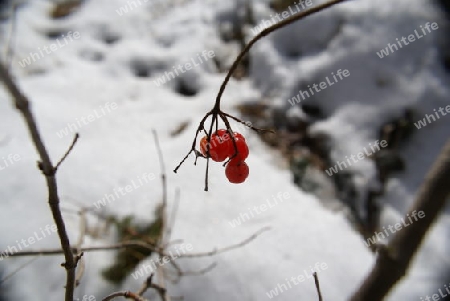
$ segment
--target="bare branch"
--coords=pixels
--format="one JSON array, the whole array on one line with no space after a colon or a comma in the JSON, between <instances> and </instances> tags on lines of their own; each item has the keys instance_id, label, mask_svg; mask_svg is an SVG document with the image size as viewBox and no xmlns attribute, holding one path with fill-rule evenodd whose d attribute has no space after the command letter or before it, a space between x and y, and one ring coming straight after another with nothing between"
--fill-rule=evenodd
<instances>
[{"instance_id":1,"label":"bare branch","mask_svg":"<svg viewBox=\"0 0 450 301\"><path fill-rule=\"evenodd\" d=\"M109 295L103 299L101 300L104 301L109 301L114 299L118 297L123 297L129 299L131 299L137 301L148 301L135 293L128 291L123 291L121 292L116 292Z\"/></svg>"},{"instance_id":2,"label":"bare branch","mask_svg":"<svg viewBox=\"0 0 450 301\"><path fill-rule=\"evenodd\" d=\"M82 252L98 251L113 250L138 246L147 248L160 255L161 256L170 256L165 253L165 249L157 246L140 241L128 241L121 243L107 246L89 247L81 248L78 246L72 247L72 252ZM222 253L241 247L251 242L264 232L270 229L269 226L261 229L243 241L239 243L220 249L216 249L208 252L187 254L179 256L179 258L188 258L213 256ZM59 249L48 249L46 250L24 251L14 253L7 257L34 256L38 255L41 256L50 256L63 253L63 250ZM182 271L172 260L171 263L178 272L178 277L190 275L200 275L208 272L214 268L217 265L214 263L199 271ZM118 296L123 296L124 292L120 292L122 295L107 296L114 298Z\"/></svg>"},{"instance_id":3,"label":"bare branch","mask_svg":"<svg viewBox=\"0 0 450 301\"><path fill-rule=\"evenodd\" d=\"M237 57L230 68L219 90L218 94L216 98L215 107L220 108L220 103L221 97L232 75L245 55L249 52L250 49L257 41L271 33L281 28L313 14L337 4L347 0L332 0L297 14L295 14L265 29L249 41L242 51Z\"/></svg>"},{"instance_id":4,"label":"bare branch","mask_svg":"<svg viewBox=\"0 0 450 301\"><path fill-rule=\"evenodd\" d=\"M319 281L318 277L317 272L314 272L313 274L315 282L315 285L317 290L319 301L323 301L322 295L321 293Z\"/></svg>"},{"instance_id":5,"label":"bare branch","mask_svg":"<svg viewBox=\"0 0 450 301\"><path fill-rule=\"evenodd\" d=\"M32 263L40 257L38 256L36 256L29 260L25 263L20 266L16 269L1 279L0 280L0 285L1 285L9 279L13 277L15 275L20 271L31 264Z\"/></svg>"},{"instance_id":6,"label":"bare branch","mask_svg":"<svg viewBox=\"0 0 450 301\"><path fill-rule=\"evenodd\" d=\"M396 283L405 275L409 266L429 229L436 220L445 205L447 199L450 194L450 185L447 184L450 177L450 141L449 139L427 175L418 193L416 200L412 206L407 216L415 216L422 211L424 216L407 227L396 233L391 242L385 247L380 248L377 260L374 267L357 292L351 297L350 301L375 301L382 300Z\"/></svg>"},{"instance_id":7,"label":"bare branch","mask_svg":"<svg viewBox=\"0 0 450 301\"><path fill-rule=\"evenodd\" d=\"M56 165L54 169L55 169L55 172L64 161L73 149L75 145L79 138L79 134L77 133L76 133L72 142L69 148L60 160Z\"/></svg>"},{"instance_id":8,"label":"bare branch","mask_svg":"<svg viewBox=\"0 0 450 301\"><path fill-rule=\"evenodd\" d=\"M154 141L157 152L160 165L161 173L161 179L163 192L162 201L162 212L161 239L160 239L162 244L164 244L165 234L164 236L167 226L167 178L165 168L164 160L156 130L152 130L153 135L154 137Z\"/></svg>"},{"instance_id":9,"label":"bare branch","mask_svg":"<svg viewBox=\"0 0 450 301\"><path fill-rule=\"evenodd\" d=\"M158 284L152 283L151 282L150 288L155 289L159 295L162 300L164 301L168 301L168 297L167 290L163 287L159 286Z\"/></svg>"},{"instance_id":10,"label":"bare branch","mask_svg":"<svg viewBox=\"0 0 450 301\"><path fill-rule=\"evenodd\" d=\"M224 113L221 114L232 119L239 123L243 124L244 125L256 132L261 133L267 132L274 133L276 132L272 129L266 129L258 128L250 124L243 121L238 118L227 113L222 112Z\"/></svg>"},{"instance_id":11,"label":"bare branch","mask_svg":"<svg viewBox=\"0 0 450 301\"><path fill-rule=\"evenodd\" d=\"M180 190L178 187L175 191L174 205L173 206L171 215L169 221L168 220L169 224L167 226L167 240L169 240L171 236L175 223L180 201Z\"/></svg>"},{"instance_id":12,"label":"bare branch","mask_svg":"<svg viewBox=\"0 0 450 301\"><path fill-rule=\"evenodd\" d=\"M137 295L141 296L150 288L151 288L157 291L157 292L163 301L167 301L168 300L168 296L167 291L165 288L160 286L160 285L153 283L153 280L154 274L151 274L146 280L143 285L141 289L137 292Z\"/></svg>"},{"instance_id":13,"label":"bare branch","mask_svg":"<svg viewBox=\"0 0 450 301\"><path fill-rule=\"evenodd\" d=\"M48 190L48 200L52 215L55 222L66 262L62 264L66 270L67 277L66 282L65 301L73 301L73 296L75 284L75 276L76 262L71 248L69 239L59 205L60 201L55 174L56 170L52 163L49 155L43 142L34 117L30 109L30 104L27 98L20 90L13 80L6 67L0 62L0 79L4 84L13 99L15 106L21 113L25 121L32 140L41 160L38 164L38 166L45 176Z\"/></svg>"},{"instance_id":14,"label":"bare branch","mask_svg":"<svg viewBox=\"0 0 450 301\"><path fill-rule=\"evenodd\" d=\"M147 291L151 284L153 280L154 274L152 273L146 280L141 288L137 293L140 297L141 296Z\"/></svg>"},{"instance_id":15,"label":"bare branch","mask_svg":"<svg viewBox=\"0 0 450 301\"><path fill-rule=\"evenodd\" d=\"M167 256L162 249L151 244L146 243L141 241L127 241L121 243L105 246L90 247L86 247L78 249L79 251L84 252L101 251L112 250L116 250L131 247L143 247L154 252L162 255ZM61 254L65 251L59 249L45 249L41 250L22 251L16 252L9 255L8 258L12 257L35 256L35 255L50 256ZM77 252L77 246L70 247L73 253Z\"/></svg>"},{"instance_id":16,"label":"bare branch","mask_svg":"<svg viewBox=\"0 0 450 301\"><path fill-rule=\"evenodd\" d=\"M180 277L183 276L196 276L203 275L209 272L214 269L217 265L217 263L213 262L213 263L199 270L195 270L185 271L181 270Z\"/></svg>"},{"instance_id":17,"label":"bare branch","mask_svg":"<svg viewBox=\"0 0 450 301\"><path fill-rule=\"evenodd\" d=\"M85 209L81 209L79 213L80 217L80 229L79 238L77 243L76 250L77 257L79 257L79 263L77 264L78 268L76 272L75 287L78 287L85 270L85 261L83 257L82 258L83 253L81 250L84 240L86 234L87 228L86 210Z\"/></svg>"},{"instance_id":18,"label":"bare branch","mask_svg":"<svg viewBox=\"0 0 450 301\"><path fill-rule=\"evenodd\" d=\"M198 253L184 254L179 257L182 258L203 257L207 257L222 253L238 248L242 247L255 239L262 234L262 233L271 229L270 227L265 227L259 230L248 238L239 243L220 249L217 249L217 248L213 250L208 252Z\"/></svg>"}]
</instances>

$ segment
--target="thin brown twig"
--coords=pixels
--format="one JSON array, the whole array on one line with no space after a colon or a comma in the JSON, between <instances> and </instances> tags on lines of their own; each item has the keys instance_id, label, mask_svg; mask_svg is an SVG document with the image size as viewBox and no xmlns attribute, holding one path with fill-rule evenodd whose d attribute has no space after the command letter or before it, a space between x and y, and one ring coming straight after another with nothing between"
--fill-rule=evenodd
<instances>
[{"instance_id":1,"label":"thin brown twig","mask_svg":"<svg viewBox=\"0 0 450 301\"><path fill-rule=\"evenodd\" d=\"M178 283L179 279L184 276L196 276L203 275L209 272L214 269L217 265L216 261L210 264L205 267L198 270L187 270L189 271L184 270L174 261L170 261L170 263L175 270L175 279L171 280L173 284L174 283Z\"/></svg>"},{"instance_id":2,"label":"thin brown twig","mask_svg":"<svg viewBox=\"0 0 450 301\"><path fill-rule=\"evenodd\" d=\"M317 272L314 272L313 274L316 288L319 300L319 301L323 301L322 294L321 295L320 285L318 277Z\"/></svg>"},{"instance_id":3,"label":"thin brown twig","mask_svg":"<svg viewBox=\"0 0 450 301\"><path fill-rule=\"evenodd\" d=\"M264 132L275 133L275 131L271 129L267 129L259 128L254 126L249 122L245 122L237 118L236 117L224 112L221 114L232 119L239 123L240 123L255 131L255 132L264 133Z\"/></svg>"},{"instance_id":4,"label":"thin brown twig","mask_svg":"<svg viewBox=\"0 0 450 301\"><path fill-rule=\"evenodd\" d=\"M135 240L133 241L127 241L120 243L106 246L86 247L78 249L82 252L105 251L110 250L114 250L132 247L143 247L156 253L162 256L170 256L164 252L166 251L152 244L150 244L140 241ZM249 243L255 239L264 232L270 230L270 227L264 227L246 239L236 244L220 249L215 249L211 251L207 252L199 253L183 254L179 256L179 258L198 257L204 257L211 256L238 248L243 246ZM59 249L45 249L41 250L21 251L10 254L7 258L29 256L34 256L38 255L43 256L51 256L61 254L65 251ZM73 252L77 252L77 247L70 247Z\"/></svg>"},{"instance_id":5,"label":"thin brown twig","mask_svg":"<svg viewBox=\"0 0 450 301\"><path fill-rule=\"evenodd\" d=\"M154 275L153 272L146 280L141 288L137 293L137 295L141 296L150 288L151 288L157 291L163 301L166 301L168 298L167 290L163 287L157 284L153 283L153 279Z\"/></svg>"},{"instance_id":6,"label":"thin brown twig","mask_svg":"<svg viewBox=\"0 0 450 301\"><path fill-rule=\"evenodd\" d=\"M148 277L147 277L146 281L144 281L143 285L140 290L136 293L140 296L141 296L147 291L151 284L152 283L154 274L153 273Z\"/></svg>"},{"instance_id":7,"label":"thin brown twig","mask_svg":"<svg viewBox=\"0 0 450 301\"><path fill-rule=\"evenodd\" d=\"M76 133L70 146L66 152L56 165L54 168L56 172L59 167L64 161L67 157L72 151L75 145L79 138L79 134L77 133Z\"/></svg>"},{"instance_id":8,"label":"thin brown twig","mask_svg":"<svg viewBox=\"0 0 450 301\"><path fill-rule=\"evenodd\" d=\"M167 292L167 290L163 287L154 283L153 284L153 280L154 274L152 273L144 282L141 288L135 293L128 291L116 292L111 294L103 299L103 301L106 301L111 300L117 297L122 297L139 301L147 301L143 296L144 293L150 288L151 288L157 291L163 301L167 301L169 300Z\"/></svg>"},{"instance_id":9,"label":"thin brown twig","mask_svg":"<svg viewBox=\"0 0 450 301\"><path fill-rule=\"evenodd\" d=\"M183 274L183 271L181 267L173 260L172 260L169 262L171 266L175 269L176 273L176 277L175 279L171 279L169 276L170 273L166 274L166 277L173 283L177 283Z\"/></svg>"},{"instance_id":10,"label":"thin brown twig","mask_svg":"<svg viewBox=\"0 0 450 301\"><path fill-rule=\"evenodd\" d=\"M156 273L158 273L158 277L159 281L161 284L161 286L157 286L164 289L163 293L161 296L161 292L158 291L158 293L161 297L163 301L166 301L167 297L167 295L165 292L165 278L167 277L166 275L165 268L164 266L161 266L157 267ZM159 258L160 261L161 257L158 253ZM152 284L153 286L153 283Z\"/></svg>"},{"instance_id":11,"label":"thin brown twig","mask_svg":"<svg viewBox=\"0 0 450 301\"><path fill-rule=\"evenodd\" d=\"M58 193L57 182L55 176L56 172L46 148L44 144L35 119L30 109L30 102L15 83L6 67L0 62L0 79L4 84L13 99L16 109L22 114L34 145L39 155L41 161L37 165L44 175L46 180L48 191L48 201L54 221L57 227L58 234L64 254L65 261L62 265L66 270L65 301L73 301L75 282L75 277L76 261L74 257L67 232L65 223L60 210L60 199Z\"/></svg>"},{"instance_id":12,"label":"thin brown twig","mask_svg":"<svg viewBox=\"0 0 450 301\"><path fill-rule=\"evenodd\" d=\"M202 257L207 257L226 252L243 246L249 243L254 240L264 232L269 230L272 228L268 227L264 227L246 239L241 242L221 249L217 249L217 248L211 251L207 252L199 253L183 254L179 256L179 258L183 258Z\"/></svg>"},{"instance_id":13,"label":"thin brown twig","mask_svg":"<svg viewBox=\"0 0 450 301\"><path fill-rule=\"evenodd\" d=\"M79 258L78 268L76 272L75 285L77 288L80 283L82 277L83 277L85 269L85 261L84 257L82 257L83 252L81 250L83 244L87 229L87 224L86 211L85 209L81 209L79 213L80 219L80 230L79 237L76 248L76 253Z\"/></svg>"},{"instance_id":14,"label":"thin brown twig","mask_svg":"<svg viewBox=\"0 0 450 301\"><path fill-rule=\"evenodd\" d=\"M173 229L175 225L177 212L178 212L180 200L180 189L178 188L176 188L175 192L174 203L169 221L167 222L169 222L167 230L167 240L169 240L171 236Z\"/></svg>"},{"instance_id":15,"label":"thin brown twig","mask_svg":"<svg viewBox=\"0 0 450 301\"><path fill-rule=\"evenodd\" d=\"M174 170L174 171L176 174L178 170L185 161L194 150L197 142L197 137L199 133L203 130L204 130L204 124L206 120L212 113L212 111L211 111L207 113L200 122L199 127L198 127L196 132L195 137L192 144L191 149L185 156L177 166Z\"/></svg>"},{"instance_id":16,"label":"thin brown twig","mask_svg":"<svg viewBox=\"0 0 450 301\"><path fill-rule=\"evenodd\" d=\"M137 301L147 301L146 299L142 297L135 293L128 291L124 291L120 292L116 292L109 295L103 299L101 300L104 301L109 301L114 299L118 297L123 297L127 299L131 299Z\"/></svg>"},{"instance_id":17,"label":"thin brown twig","mask_svg":"<svg viewBox=\"0 0 450 301\"><path fill-rule=\"evenodd\" d=\"M343 2L348 0L333 0L316 6L300 13L292 15L288 18L281 21L265 29L257 35L251 39L237 57L230 68L223 82L222 83L215 101L215 107L220 108L220 103L222 95L232 75L245 55L249 52L250 49L257 41L271 33L283 27L295 22L308 16L323 10L339 3Z\"/></svg>"},{"instance_id":18,"label":"thin brown twig","mask_svg":"<svg viewBox=\"0 0 450 301\"><path fill-rule=\"evenodd\" d=\"M165 234L164 236L167 225L167 179L163 155L156 130L152 130L153 135L154 139L155 147L157 151L159 161L160 165L161 179L163 193L162 198L162 215L161 236L160 240L164 245Z\"/></svg>"},{"instance_id":19,"label":"thin brown twig","mask_svg":"<svg viewBox=\"0 0 450 301\"><path fill-rule=\"evenodd\" d=\"M132 247L143 247L156 253L161 254L165 256L167 255L159 248L153 245L139 241L127 241L121 243L105 246L89 247L85 247L78 249L82 252L105 251L110 250L114 250ZM55 248L57 249L50 249L23 251L16 252L9 255L8 258L12 257L35 256L35 255L50 256L61 254L64 252L62 249ZM73 253L77 252L77 246L70 247Z\"/></svg>"},{"instance_id":20,"label":"thin brown twig","mask_svg":"<svg viewBox=\"0 0 450 301\"><path fill-rule=\"evenodd\" d=\"M162 301L168 301L169 299L169 297L167 293L167 290L163 287L157 284L153 283L151 283L150 288L156 290L160 297Z\"/></svg>"},{"instance_id":21,"label":"thin brown twig","mask_svg":"<svg viewBox=\"0 0 450 301\"><path fill-rule=\"evenodd\" d=\"M168 213L167 215L168 206L167 191L168 187L163 154L161 148L156 130L153 130L154 141L157 152L160 165L161 173L161 179L163 192L162 201L161 217L162 221L161 230L161 236L158 242L158 247L163 246L161 250L165 250L164 246L167 238L166 234L168 231L168 219L167 221ZM157 269L158 276L162 286L154 287L158 292L163 300L164 301L168 299L164 285L165 272L163 267ZM157 256L162 257L159 253ZM154 285L151 281L150 285Z\"/></svg>"},{"instance_id":22,"label":"thin brown twig","mask_svg":"<svg viewBox=\"0 0 450 301\"><path fill-rule=\"evenodd\" d=\"M191 270L186 271L182 270L180 276L196 276L203 275L209 272L214 269L217 265L217 264L218 263L214 262L212 263L204 268L203 268L199 270Z\"/></svg>"},{"instance_id":23,"label":"thin brown twig","mask_svg":"<svg viewBox=\"0 0 450 301\"><path fill-rule=\"evenodd\" d=\"M1 285L5 282L11 278L23 269L28 266L40 257L41 256L37 256L29 260L25 263L20 266L16 269L1 279L0 280L0 285Z\"/></svg>"}]
</instances>

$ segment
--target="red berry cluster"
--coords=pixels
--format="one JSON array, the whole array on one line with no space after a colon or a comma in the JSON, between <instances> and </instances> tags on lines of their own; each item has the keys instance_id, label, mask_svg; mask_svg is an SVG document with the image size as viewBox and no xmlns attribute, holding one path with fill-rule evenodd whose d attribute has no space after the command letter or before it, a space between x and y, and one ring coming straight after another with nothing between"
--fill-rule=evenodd
<instances>
[{"instance_id":1,"label":"red berry cluster","mask_svg":"<svg viewBox=\"0 0 450 301\"><path fill-rule=\"evenodd\" d=\"M244 137L240 134L235 132L234 136L237 152L235 148L233 140L227 130L221 129L213 133L208 144L207 136L204 136L200 141L200 147L201 153L205 156L207 156L208 146L209 144L209 155L212 160L218 162L222 162L228 158L232 158L226 166L225 173L230 183L243 183L249 175L249 168L245 161L249 154L249 150Z\"/></svg>"}]
</instances>

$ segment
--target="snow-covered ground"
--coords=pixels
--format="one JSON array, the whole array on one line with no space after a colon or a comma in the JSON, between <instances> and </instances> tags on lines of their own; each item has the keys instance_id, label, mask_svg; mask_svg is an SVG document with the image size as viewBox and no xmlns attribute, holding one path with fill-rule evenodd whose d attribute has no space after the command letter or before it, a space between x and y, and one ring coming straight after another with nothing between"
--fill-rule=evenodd
<instances>
[{"instance_id":1,"label":"snow-covered ground","mask_svg":"<svg viewBox=\"0 0 450 301\"><path fill-rule=\"evenodd\" d=\"M175 175L171 171L189 150L198 122L211 107L225 74L218 72L211 56L230 63L237 54L238 44L223 42L218 27L228 26L224 20L232 17L237 3L215 0L166 1L175 5L160 5L162 1L142 2L126 12L119 10L134 1L110 0L87 0L78 11L66 18L55 20L49 17L51 2L41 0L28 2L19 9L12 43L14 50L12 69L20 86L32 102L32 108L53 160L58 160L70 144L76 129L81 137L74 150L61 167L57 175L63 208L75 208L74 203L88 206L147 174L156 176L107 205L104 210L122 217L131 214L149 222L162 195L157 155L152 136L153 129L158 132L168 173L170 207L176 186L181 190L181 202L172 238L191 244L195 253L238 243L265 226L272 228L244 247L209 258L179 260L184 269L195 270L217 261L217 267L206 275L185 278L167 288L172 296L183 296L185 300L266 300L271 290L302 274L308 274L312 266L323 263L328 267L318 273L325 300L347 300L370 270L375 257L341 211L330 211L314 196L301 190L291 182L291 176L279 154L267 146L252 132L244 130L250 149L250 176L243 185L228 184L221 164L212 164L210 171L210 192L203 192L205 164L202 160L194 167L192 156ZM449 77L442 66L437 46L445 33L445 20L436 7L419 0L378 1L358 0L337 6L294 24L259 41L251 51L250 77L240 81L231 80L223 96L222 109L237 116L236 105L261 98L271 99L272 105L294 116L302 113L299 105L291 106L288 100L309 85L318 84L340 68L351 74L302 102L318 104L327 116L310 128L313 134L325 133L333 139L333 159L340 160L358 152L376 140L380 125L401 115L406 108L413 108L419 118L449 104ZM36 167L37 157L21 117L13 107L5 90L0 88L0 198L3 203L0 212L0 252L44 231L48 235L23 249L55 248L60 244L57 235L44 229L53 223L46 199L45 181ZM407 170L388 180L386 193L382 198L384 226L396 224L410 205L423 178L448 136L450 117L442 117L415 132L401 152ZM446 283L442 275L450 268L448 232L450 220L447 210L428 237L407 277L390 296L388 300L413 300L436 291ZM62 300L65 271L60 267L63 257L40 257L0 287L8 296L8 300ZM143 280L130 277L118 288L101 279L99 272L114 260L114 252L85 253L86 273L76 291L77 298L94 295L97 301L116 289L139 289ZM383 58L376 53L403 36L413 34L428 22L438 24L439 28ZM277 296L278 300L313 300L317 298L313 280L308 278ZM363 191L374 178L374 161L362 160L350 168L359 175L359 188ZM273 201L280 193L285 195L278 204L234 227L231 221L249 213L251 208ZM162 84L155 82L175 65L191 62L193 68ZM0 275L10 273L30 259L7 259L0 260ZM76 241L79 228L78 217L66 211L64 215L71 240ZM254 4L256 21L269 19L271 13L265 1ZM98 239L86 237L85 246L110 244L114 242L110 236ZM9 31L6 22L2 25L1 45L5 45ZM195 90L193 97L179 94L180 85ZM170 134L186 122L188 127L177 135ZM248 27L248 40L253 35Z\"/></svg>"}]
</instances>

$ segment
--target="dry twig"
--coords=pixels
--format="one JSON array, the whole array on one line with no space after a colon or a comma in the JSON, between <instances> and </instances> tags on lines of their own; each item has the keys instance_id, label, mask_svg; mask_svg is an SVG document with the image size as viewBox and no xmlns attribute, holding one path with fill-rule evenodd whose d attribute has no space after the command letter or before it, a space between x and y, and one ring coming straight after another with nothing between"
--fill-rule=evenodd
<instances>
[{"instance_id":1,"label":"dry twig","mask_svg":"<svg viewBox=\"0 0 450 301\"><path fill-rule=\"evenodd\" d=\"M26 267L27 267L40 257L41 256L37 256L29 260L7 275L0 279L0 286L5 282L11 278L19 272Z\"/></svg>"},{"instance_id":2,"label":"dry twig","mask_svg":"<svg viewBox=\"0 0 450 301\"><path fill-rule=\"evenodd\" d=\"M73 301L73 295L75 284L75 271L77 262L72 250L64 221L60 209L60 199L58 193L57 182L55 177L58 166L54 166L51 161L50 157L44 144L35 119L30 109L30 103L26 96L21 91L12 78L6 67L0 62L0 79L4 84L11 96L18 111L22 114L35 147L39 155L41 161L38 162L38 166L44 175L46 180L48 191L48 200L52 215L56 225L62 248L64 253L65 261L62 265L66 270L67 278L66 280L65 301ZM60 162L66 157L76 142L76 138L69 149L67 153Z\"/></svg>"},{"instance_id":3,"label":"dry twig","mask_svg":"<svg viewBox=\"0 0 450 301\"><path fill-rule=\"evenodd\" d=\"M213 250L208 252L198 253L184 254L179 257L181 258L204 257L207 257L215 255L229 251L238 248L242 247L255 239L264 232L267 231L271 229L270 227L264 227L246 239L241 242L221 249L217 249L217 248Z\"/></svg>"},{"instance_id":4,"label":"dry twig","mask_svg":"<svg viewBox=\"0 0 450 301\"><path fill-rule=\"evenodd\" d=\"M450 194L450 185L447 184L450 177L450 141L449 139L425 179L418 193L417 199L412 206L408 214L412 216L414 211L419 212L423 211L425 216L402 230L396 233L391 242L387 246L379 248L379 253L374 267L357 292L352 296L351 301L378 301L383 299L391 289L406 273L409 266L429 229L436 220L439 214L445 206L446 201Z\"/></svg>"},{"instance_id":5,"label":"dry twig","mask_svg":"<svg viewBox=\"0 0 450 301\"><path fill-rule=\"evenodd\" d=\"M152 132L154 137L154 141L157 152L160 165L161 173L161 177L163 193L162 200L162 224L161 229L162 227L161 242L164 243L165 236L164 238L164 232L167 227L166 225L167 221L167 176L166 176L164 160L159 141L157 133L154 129Z\"/></svg>"},{"instance_id":6,"label":"dry twig","mask_svg":"<svg viewBox=\"0 0 450 301\"><path fill-rule=\"evenodd\" d=\"M114 250L137 246L146 248L162 256L166 256L171 257L165 253L165 250L157 246L140 241L127 241L120 243L106 246L88 247L79 248L76 246L71 248L72 252L76 252L77 250L81 252L103 251L110 250ZM249 243L255 239L259 236L264 232L269 230L271 227L266 227L259 230L255 233L246 239L236 244L220 249L215 249L211 251L200 253L183 254L178 258L183 258L206 257L212 256L232 250L243 246ZM65 252L60 249L42 249L44 250L25 251L21 251L14 253L10 254L8 258L11 257L36 256L36 255L43 256L51 256L61 254Z\"/></svg>"},{"instance_id":7,"label":"dry twig","mask_svg":"<svg viewBox=\"0 0 450 301\"><path fill-rule=\"evenodd\" d=\"M131 299L137 301L147 301L147 300L135 293L128 291L123 291L121 292L116 292L109 295L103 299L101 300L104 301L109 301L114 299L118 297L123 297L129 299Z\"/></svg>"},{"instance_id":8,"label":"dry twig","mask_svg":"<svg viewBox=\"0 0 450 301\"><path fill-rule=\"evenodd\" d=\"M313 273L315 284L316 287L319 300L319 301L323 301L322 294L321 295L320 285L318 277L317 272L315 272Z\"/></svg>"},{"instance_id":9,"label":"dry twig","mask_svg":"<svg viewBox=\"0 0 450 301\"><path fill-rule=\"evenodd\" d=\"M83 253L81 250L82 246L84 242L84 238L86 234L87 228L86 210L82 209L79 213L80 219L80 230L79 237L76 248L76 253L78 258L80 258L79 260L78 269L76 273L75 286L76 287L78 287L85 270L85 262L84 257L82 257Z\"/></svg>"}]
</instances>

